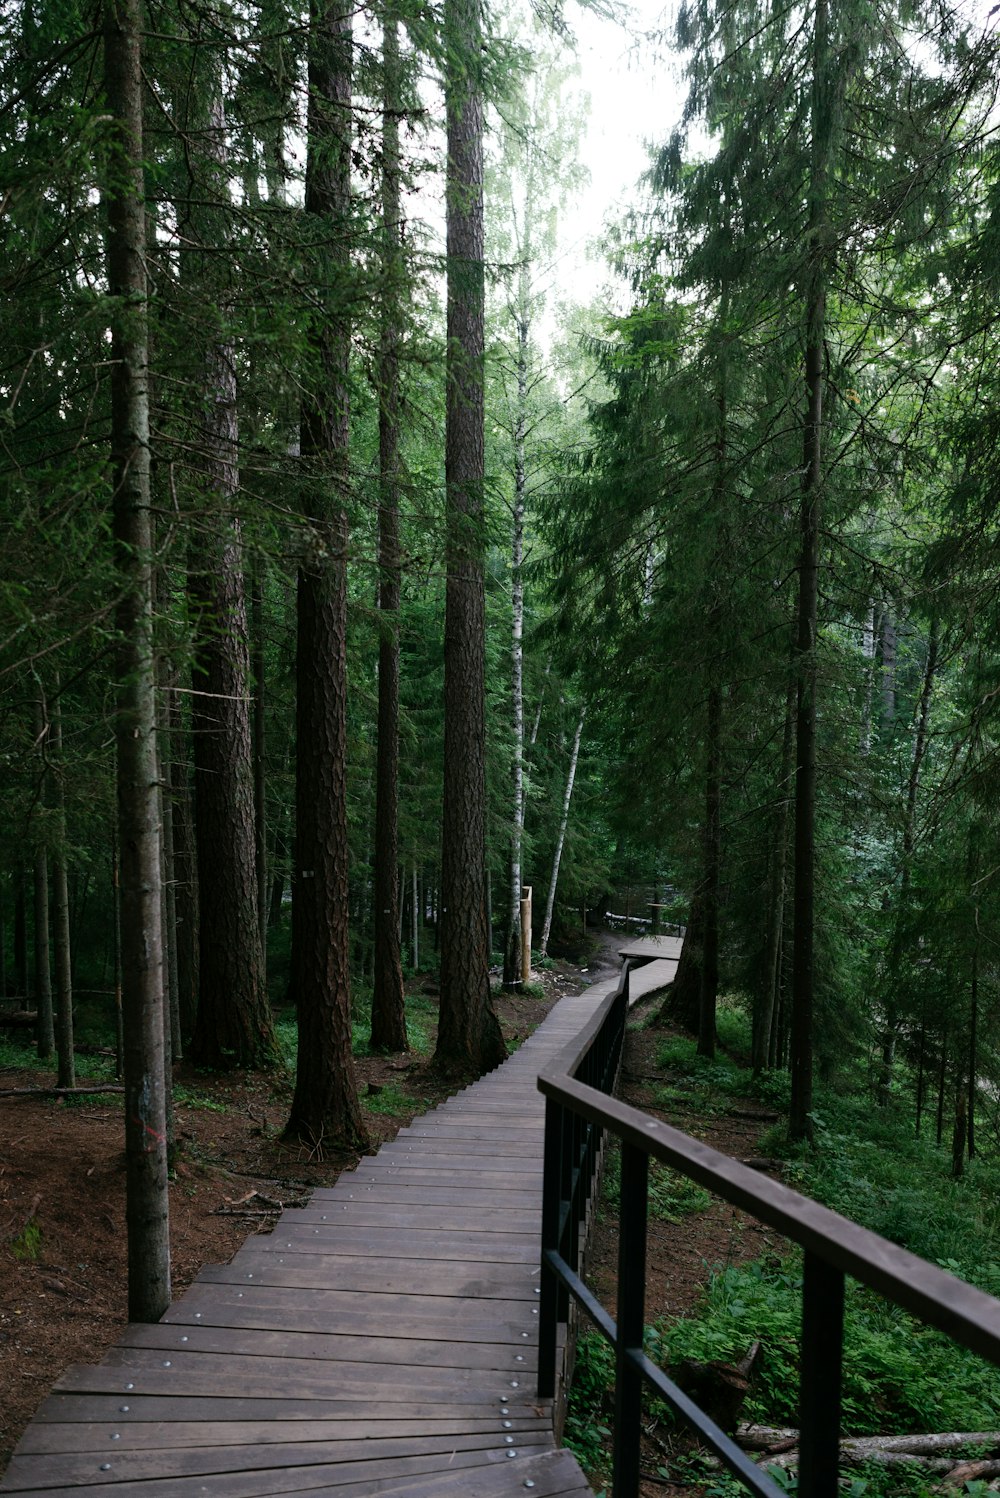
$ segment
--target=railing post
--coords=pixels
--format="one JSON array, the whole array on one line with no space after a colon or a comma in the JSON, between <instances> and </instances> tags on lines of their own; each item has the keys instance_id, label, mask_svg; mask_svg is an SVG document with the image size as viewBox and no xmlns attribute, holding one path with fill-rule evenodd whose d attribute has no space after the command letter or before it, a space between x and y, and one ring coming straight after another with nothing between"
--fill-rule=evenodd
<instances>
[{"instance_id":1,"label":"railing post","mask_svg":"<svg viewBox=\"0 0 1000 1498\"><path fill-rule=\"evenodd\" d=\"M798 1492L805 1498L835 1498L838 1488L844 1300L844 1274L807 1249L804 1255L800 1380L800 1467Z\"/></svg>"},{"instance_id":2,"label":"railing post","mask_svg":"<svg viewBox=\"0 0 1000 1498\"><path fill-rule=\"evenodd\" d=\"M554 1398L556 1377L559 1302L563 1293L554 1272L548 1267L545 1256L548 1251L558 1251L561 1208L561 1145L563 1110L555 1100L546 1097L543 1167L542 1229L539 1316L538 1397Z\"/></svg>"},{"instance_id":3,"label":"railing post","mask_svg":"<svg viewBox=\"0 0 1000 1498\"><path fill-rule=\"evenodd\" d=\"M613 1472L613 1498L636 1498L639 1493L642 1374L627 1354L642 1351L644 1322L648 1158L646 1152L622 1140L621 1169Z\"/></svg>"}]
</instances>

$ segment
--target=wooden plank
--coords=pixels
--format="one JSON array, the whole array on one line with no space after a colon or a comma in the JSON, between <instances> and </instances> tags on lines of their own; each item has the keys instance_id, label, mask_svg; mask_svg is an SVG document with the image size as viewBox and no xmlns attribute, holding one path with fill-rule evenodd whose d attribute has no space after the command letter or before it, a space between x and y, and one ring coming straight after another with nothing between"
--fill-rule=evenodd
<instances>
[{"instance_id":1,"label":"wooden plank","mask_svg":"<svg viewBox=\"0 0 1000 1498\"><path fill-rule=\"evenodd\" d=\"M206 1285L196 1281L179 1301L173 1304L162 1319L162 1324L183 1324L223 1316L310 1317L312 1326L333 1325L344 1332L357 1323L371 1325L373 1320L391 1317L401 1326L411 1320L436 1324L443 1320L466 1327L489 1326L532 1331L533 1319L527 1298L485 1303L480 1298L440 1297L393 1292L325 1290L262 1286L249 1298L237 1296L232 1288L223 1284ZM233 1321L225 1324L252 1324Z\"/></svg>"},{"instance_id":2,"label":"wooden plank","mask_svg":"<svg viewBox=\"0 0 1000 1498\"><path fill-rule=\"evenodd\" d=\"M277 1356L173 1352L166 1358L156 1349L119 1347L110 1350L100 1367L79 1366L61 1379L56 1387L141 1394L211 1394L226 1386L244 1396L267 1397L278 1387L287 1398L363 1397L394 1402L410 1401L417 1386L425 1398L475 1404L490 1396L498 1398L509 1390L534 1388L534 1370L526 1363L524 1374L512 1377L508 1369L455 1367L426 1368L414 1377L414 1366L396 1362L385 1366L355 1361L332 1366L308 1359Z\"/></svg>"},{"instance_id":3,"label":"wooden plank","mask_svg":"<svg viewBox=\"0 0 1000 1498\"><path fill-rule=\"evenodd\" d=\"M352 1227L347 1223L337 1226L336 1232L256 1236L253 1246L258 1254L274 1253L277 1257L307 1254L327 1256L372 1257L433 1261L456 1260L468 1262L505 1263L534 1263L540 1255L537 1242L524 1243L520 1238L499 1233L451 1233L443 1240L432 1230L410 1229L404 1236L390 1229Z\"/></svg>"},{"instance_id":4,"label":"wooden plank","mask_svg":"<svg viewBox=\"0 0 1000 1498\"><path fill-rule=\"evenodd\" d=\"M371 1441L359 1440L334 1443L302 1441L268 1444L152 1448L147 1450L119 1450L116 1444L103 1451L37 1454L13 1457L8 1470L14 1488L55 1489L106 1482L131 1483L174 1476L178 1483L191 1476L243 1473L276 1468L284 1470L330 1464L348 1465L366 1461L374 1455ZM441 1457L441 1468L457 1453L481 1452L500 1459L505 1449L502 1433L495 1431L486 1433L428 1436L417 1434L378 1442L378 1458L380 1462L435 1456ZM524 1435L519 1444L529 1449L543 1442L551 1446L552 1436L543 1432ZM101 1476L109 1470L114 1477Z\"/></svg>"},{"instance_id":5,"label":"wooden plank","mask_svg":"<svg viewBox=\"0 0 1000 1498\"><path fill-rule=\"evenodd\" d=\"M182 1304L165 1324L187 1328L208 1327L279 1332L332 1332L349 1337L375 1336L452 1341L460 1326L462 1341L514 1345L518 1350L535 1345L534 1327L527 1313L519 1320L490 1320L477 1311L475 1315L458 1310L449 1313L454 1302L435 1302L424 1314L402 1313L392 1304L402 1297L357 1296L351 1310L339 1310L333 1315L307 1308L294 1310L284 1305L212 1303L202 1312Z\"/></svg>"},{"instance_id":6,"label":"wooden plank","mask_svg":"<svg viewBox=\"0 0 1000 1498\"><path fill-rule=\"evenodd\" d=\"M306 1218L330 1202L338 1202L344 1199L424 1206L457 1206L484 1207L497 1206L503 1210L532 1211L540 1218L542 1192L540 1178L536 1185L505 1190L499 1202L496 1190L470 1186L460 1187L438 1184L416 1186L397 1179L363 1185L346 1178L342 1187L320 1202L301 1210Z\"/></svg>"},{"instance_id":7,"label":"wooden plank","mask_svg":"<svg viewBox=\"0 0 1000 1498\"><path fill-rule=\"evenodd\" d=\"M492 1231L535 1237L540 1229L539 1210L521 1209L494 1204L492 1211L484 1204L466 1208L445 1206L438 1204L387 1204L371 1202L366 1196L328 1204L325 1211L299 1212L285 1218L275 1232L283 1234L317 1228L324 1224L335 1232L340 1225L403 1228L416 1227L433 1228L442 1233Z\"/></svg>"},{"instance_id":8,"label":"wooden plank","mask_svg":"<svg viewBox=\"0 0 1000 1498\"><path fill-rule=\"evenodd\" d=\"M501 1173L509 1167L519 1167L529 1161L539 1173L543 1169L538 1154L541 1135L522 1140L516 1137L490 1138L487 1130L484 1138L465 1137L464 1132L450 1134L442 1130L430 1135L398 1139L385 1145L379 1155L380 1162L388 1160L393 1161L412 1155L448 1157L449 1163L455 1163L451 1157L468 1157L476 1167L485 1166Z\"/></svg>"},{"instance_id":9,"label":"wooden plank","mask_svg":"<svg viewBox=\"0 0 1000 1498\"><path fill-rule=\"evenodd\" d=\"M482 1465L490 1455L481 1451L467 1451L452 1454L445 1468L443 1456L436 1454L392 1460L371 1460L340 1464L321 1464L304 1468L274 1469L245 1473L222 1473L214 1475L211 1485L211 1498L273 1498L277 1495L296 1492L342 1493L344 1487L352 1486L352 1498L381 1493L387 1479L461 1470ZM130 1498L205 1498L206 1486L201 1475L182 1478L174 1476L135 1482L126 1490ZM88 1474L85 1489L88 1498L122 1498L123 1488L111 1478L109 1473ZM27 1475L30 1486L13 1486L9 1472L0 1484L0 1492L52 1491L50 1484L36 1483ZM77 1481L71 1486L82 1487L84 1483Z\"/></svg>"},{"instance_id":10,"label":"wooden plank","mask_svg":"<svg viewBox=\"0 0 1000 1498\"><path fill-rule=\"evenodd\" d=\"M294 1263L279 1264L277 1254L266 1255L244 1246L227 1266L206 1266L197 1277L200 1283L224 1283L245 1287L244 1296L257 1284L303 1288L365 1290L390 1293L400 1284L400 1260L388 1258L340 1258L297 1255ZM503 1265L501 1269L481 1262L424 1260L410 1264L405 1273L405 1284L412 1291L447 1297L509 1300L529 1297L539 1282L538 1266Z\"/></svg>"},{"instance_id":11,"label":"wooden plank","mask_svg":"<svg viewBox=\"0 0 1000 1498\"><path fill-rule=\"evenodd\" d=\"M573 1455L564 1449L529 1457L524 1461L513 1461L509 1468L496 1465L483 1466L458 1474L439 1473L429 1477L387 1482L381 1491L396 1498L438 1498L453 1493L461 1494L461 1498L512 1498L513 1493L521 1493L529 1480L533 1486L532 1498L593 1498L593 1492Z\"/></svg>"},{"instance_id":12,"label":"wooden plank","mask_svg":"<svg viewBox=\"0 0 1000 1498\"><path fill-rule=\"evenodd\" d=\"M230 1390L216 1390L208 1396L163 1396L121 1392L120 1387L114 1393L58 1392L48 1395L29 1430L41 1423L106 1423L116 1421L121 1429L130 1419L142 1422L198 1422L203 1419L224 1424L250 1422L254 1430L269 1422L282 1423L316 1420L355 1423L377 1417L377 1421L417 1421L422 1424L441 1417L460 1422L494 1420L499 1410L503 1418L527 1422L551 1420L550 1405L530 1396L517 1402L514 1396L502 1405L493 1394L477 1402L443 1406L437 1401L393 1402L388 1412L373 1411L367 1398L316 1398L304 1402L296 1397L248 1397Z\"/></svg>"},{"instance_id":13,"label":"wooden plank","mask_svg":"<svg viewBox=\"0 0 1000 1498\"><path fill-rule=\"evenodd\" d=\"M527 1364L528 1352L522 1352L520 1342L474 1342L447 1339L443 1323L440 1338L435 1340L413 1336L400 1338L330 1333L212 1326L199 1323L186 1326L134 1324L126 1328L116 1346L127 1351L135 1349L160 1350L172 1358L174 1353L235 1355L295 1360L315 1360L338 1364L338 1370L349 1364L404 1366L425 1368L509 1370L513 1377L518 1371L518 1363ZM462 1338L462 1326L452 1323L453 1338Z\"/></svg>"},{"instance_id":14,"label":"wooden plank","mask_svg":"<svg viewBox=\"0 0 1000 1498\"><path fill-rule=\"evenodd\" d=\"M495 1170L483 1168L468 1160L448 1160L443 1155L434 1160L425 1157L419 1164L404 1162L401 1168L398 1160L381 1162L358 1178L362 1185L390 1183L410 1185L450 1185L488 1188L498 1193L508 1189L519 1192L535 1181L541 1190L542 1171L526 1170L523 1162L517 1162L515 1167Z\"/></svg>"},{"instance_id":15,"label":"wooden plank","mask_svg":"<svg viewBox=\"0 0 1000 1498\"><path fill-rule=\"evenodd\" d=\"M288 1419L268 1421L233 1421L202 1419L183 1421L132 1421L126 1418L92 1420L87 1423L32 1423L18 1447L19 1455L68 1452L176 1449L187 1446L209 1446L262 1445L303 1441L331 1443L419 1436L488 1435L501 1442L507 1432L523 1437L551 1434L539 1416L522 1416L502 1423L495 1407L490 1418L477 1419L461 1412L446 1416L435 1406L435 1417L421 1419L361 1418L338 1420Z\"/></svg>"}]
</instances>

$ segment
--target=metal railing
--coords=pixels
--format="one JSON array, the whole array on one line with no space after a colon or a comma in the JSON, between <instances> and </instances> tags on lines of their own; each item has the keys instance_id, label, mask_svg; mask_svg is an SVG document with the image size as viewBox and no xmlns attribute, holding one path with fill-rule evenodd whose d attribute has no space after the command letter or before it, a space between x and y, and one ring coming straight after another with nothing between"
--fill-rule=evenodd
<instances>
[{"instance_id":1,"label":"metal railing","mask_svg":"<svg viewBox=\"0 0 1000 1498\"><path fill-rule=\"evenodd\" d=\"M540 1074L538 1084L546 1099L538 1387L540 1398L554 1397L558 1375L559 1325L567 1323L571 1296L615 1350L613 1498L636 1498L639 1489L642 1386L648 1383L735 1476L762 1498L783 1498L783 1491L644 1352L647 1171L650 1158L663 1162L801 1246L804 1251L800 1361L800 1454L798 1491L802 1498L835 1498L838 1480L845 1275L851 1276L977 1354L1000 1365L1000 1301L785 1186L613 1097L624 1042L629 980L627 965L617 991L604 1002L584 1031ZM621 1140L621 1172L617 1320L612 1318L581 1278L581 1236L593 1204L602 1144L608 1132Z\"/></svg>"}]
</instances>

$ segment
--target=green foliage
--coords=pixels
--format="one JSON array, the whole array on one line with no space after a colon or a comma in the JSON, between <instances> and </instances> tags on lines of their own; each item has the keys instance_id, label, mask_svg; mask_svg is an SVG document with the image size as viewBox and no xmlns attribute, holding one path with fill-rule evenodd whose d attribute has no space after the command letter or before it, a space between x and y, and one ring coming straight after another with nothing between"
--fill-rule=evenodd
<instances>
[{"instance_id":1,"label":"green foliage","mask_svg":"<svg viewBox=\"0 0 1000 1498\"><path fill-rule=\"evenodd\" d=\"M687 1177L656 1160L650 1160L646 1209L650 1218L666 1222L675 1223L708 1207L712 1199L710 1193L691 1181ZM602 1194L602 1201L617 1212L620 1205L620 1182L621 1160L619 1148L612 1146L607 1156Z\"/></svg>"},{"instance_id":2,"label":"green foliage","mask_svg":"<svg viewBox=\"0 0 1000 1498\"><path fill-rule=\"evenodd\" d=\"M202 1111L207 1111L224 1114L228 1111L227 1104L223 1101L211 1097L206 1094L193 1091L183 1086L175 1085L173 1089L173 1098L176 1105Z\"/></svg>"},{"instance_id":3,"label":"green foliage","mask_svg":"<svg viewBox=\"0 0 1000 1498\"><path fill-rule=\"evenodd\" d=\"M1000 1417L1000 1373L938 1333L919 1326L909 1316L853 1283L847 1293L844 1359L844 1429L855 1434L993 1427ZM716 1268L711 1274L699 1316L658 1326L666 1364L687 1360L738 1362L756 1339L762 1344L745 1409L746 1419L772 1424L794 1424L797 1419L801 1271L795 1259Z\"/></svg>"},{"instance_id":4,"label":"green foliage","mask_svg":"<svg viewBox=\"0 0 1000 1498\"><path fill-rule=\"evenodd\" d=\"M789 1183L837 1211L924 1258L944 1266L994 1295L1000 1290L1000 1163L976 1157L960 1182L951 1179L946 1160L929 1139L915 1137L906 1110L897 1103L873 1109L866 1095L839 1095L826 1090L818 1098L819 1111L814 1113L816 1148L796 1156L788 1166Z\"/></svg>"},{"instance_id":5,"label":"green foliage","mask_svg":"<svg viewBox=\"0 0 1000 1498\"><path fill-rule=\"evenodd\" d=\"M11 1242L10 1246L15 1259L24 1262L35 1262L40 1258L42 1249L42 1232L37 1220L31 1219Z\"/></svg>"},{"instance_id":6,"label":"green foliage","mask_svg":"<svg viewBox=\"0 0 1000 1498\"><path fill-rule=\"evenodd\" d=\"M577 1457L588 1474L597 1477L608 1472L609 1466L607 1443L610 1437L610 1422L613 1408L614 1356L612 1348L598 1332L589 1330L582 1333L578 1340L564 1435L564 1443Z\"/></svg>"},{"instance_id":7,"label":"green foliage","mask_svg":"<svg viewBox=\"0 0 1000 1498\"><path fill-rule=\"evenodd\" d=\"M407 1095L392 1085L386 1085L377 1092L363 1095L361 1101L364 1108L372 1113L394 1117L411 1115L420 1109L421 1101Z\"/></svg>"}]
</instances>

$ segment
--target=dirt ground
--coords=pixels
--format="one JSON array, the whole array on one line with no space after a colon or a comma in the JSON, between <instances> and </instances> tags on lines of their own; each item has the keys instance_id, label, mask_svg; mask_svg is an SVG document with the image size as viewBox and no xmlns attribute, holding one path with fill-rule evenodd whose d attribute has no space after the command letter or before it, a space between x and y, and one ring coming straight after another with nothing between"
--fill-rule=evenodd
<instances>
[{"instance_id":1,"label":"dirt ground","mask_svg":"<svg viewBox=\"0 0 1000 1498\"><path fill-rule=\"evenodd\" d=\"M0 1069L0 1474L18 1439L55 1380L73 1363L97 1363L125 1326L124 1150L119 1098L109 1094L65 1100L41 1096L2 1096L5 1089L52 1086L51 1072ZM283 1204L302 1201L313 1187L330 1185L358 1160L354 1154L315 1159L304 1149L281 1141L291 1095L291 1080L286 1074L206 1074L181 1063L175 1071L175 1134L179 1150L170 1192L173 1294L178 1296L206 1264L227 1262L250 1233L269 1231ZM426 1057L407 1053L357 1060L359 1087L374 1150L420 1113L449 1095ZM545 999L503 995L495 1002L507 1039L524 1039L562 995L603 974L602 966L584 978L580 968L560 963L544 973ZM406 1097L412 1110L389 1115L376 1111L385 1088Z\"/></svg>"}]
</instances>

